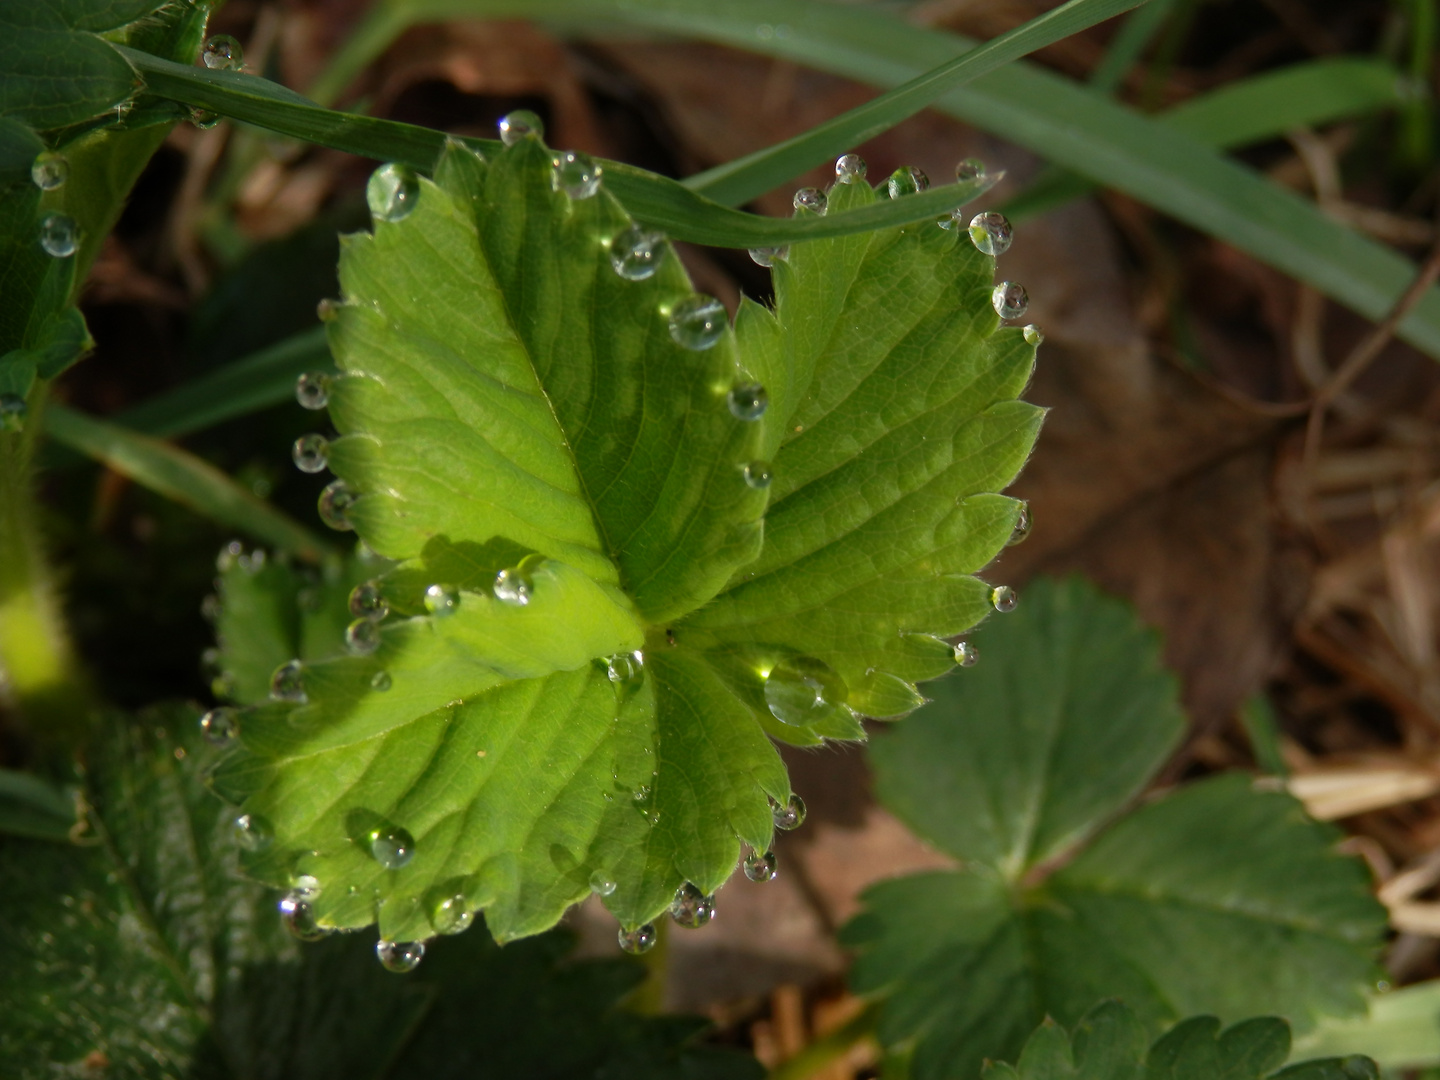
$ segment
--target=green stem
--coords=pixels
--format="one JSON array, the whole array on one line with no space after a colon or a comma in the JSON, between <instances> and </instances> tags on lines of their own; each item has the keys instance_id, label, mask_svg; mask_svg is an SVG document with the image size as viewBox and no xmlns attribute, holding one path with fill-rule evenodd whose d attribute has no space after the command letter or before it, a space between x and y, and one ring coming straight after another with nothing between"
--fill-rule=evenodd
<instances>
[{"instance_id":1,"label":"green stem","mask_svg":"<svg viewBox=\"0 0 1440 1080\"><path fill-rule=\"evenodd\" d=\"M626 1003L630 1011L647 1016L659 1015L663 1010L663 1001L665 993L669 946L669 920L665 916L655 921L656 943L641 958L647 972L646 980L638 986Z\"/></svg>"},{"instance_id":2,"label":"green stem","mask_svg":"<svg viewBox=\"0 0 1440 1080\"><path fill-rule=\"evenodd\" d=\"M779 1065L769 1073L768 1080L805 1080L847 1053L858 1043L874 1034L878 1023L879 1005L869 1004L862 1012L840 1027L817 1039L794 1056Z\"/></svg>"},{"instance_id":3,"label":"green stem","mask_svg":"<svg viewBox=\"0 0 1440 1080\"><path fill-rule=\"evenodd\" d=\"M37 380L28 402L29 420L20 431L0 432L0 690L23 718L37 741L73 745L84 732L94 701L66 630L61 603L44 554L35 495L33 460L47 385Z\"/></svg>"}]
</instances>

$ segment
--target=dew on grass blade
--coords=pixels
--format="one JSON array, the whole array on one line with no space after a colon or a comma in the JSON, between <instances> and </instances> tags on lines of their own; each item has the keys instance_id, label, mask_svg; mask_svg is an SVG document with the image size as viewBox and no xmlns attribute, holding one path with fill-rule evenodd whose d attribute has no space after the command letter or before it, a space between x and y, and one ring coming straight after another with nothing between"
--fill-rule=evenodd
<instances>
[{"instance_id":1,"label":"dew on grass blade","mask_svg":"<svg viewBox=\"0 0 1440 1080\"><path fill-rule=\"evenodd\" d=\"M63 186L69 176L69 165L64 155L54 151L43 151L35 157L32 163L30 173L33 184L43 191L53 191Z\"/></svg>"},{"instance_id":2,"label":"dew on grass blade","mask_svg":"<svg viewBox=\"0 0 1440 1080\"><path fill-rule=\"evenodd\" d=\"M371 174L366 187L366 200L373 218L377 221L393 223L403 220L414 210L419 201L421 188L418 178L412 169L402 164L391 162L381 166Z\"/></svg>"},{"instance_id":3,"label":"dew on grass blade","mask_svg":"<svg viewBox=\"0 0 1440 1080\"><path fill-rule=\"evenodd\" d=\"M41 217L39 237L41 246L48 255L57 258L65 258L74 255L79 245L79 229L74 219L66 214L58 212L50 212Z\"/></svg>"},{"instance_id":4,"label":"dew on grass blade","mask_svg":"<svg viewBox=\"0 0 1440 1080\"><path fill-rule=\"evenodd\" d=\"M897 199L927 190L930 182L924 171L914 166L901 166L891 174L887 182L887 191L891 199Z\"/></svg>"},{"instance_id":5,"label":"dew on grass blade","mask_svg":"<svg viewBox=\"0 0 1440 1080\"><path fill-rule=\"evenodd\" d=\"M1027 292L1021 284L1006 281L996 285L992 292L992 306L1001 319L1011 320L1023 317L1028 309L1029 300Z\"/></svg>"},{"instance_id":6,"label":"dew on grass blade","mask_svg":"<svg viewBox=\"0 0 1440 1080\"><path fill-rule=\"evenodd\" d=\"M304 473L311 474L323 471L328 466L328 441L324 436L317 433L310 433L297 438L292 447L292 458L297 468Z\"/></svg>"},{"instance_id":7,"label":"dew on grass blade","mask_svg":"<svg viewBox=\"0 0 1440 1080\"><path fill-rule=\"evenodd\" d=\"M543 138L544 126L540 117L531 110L514 110L500 119L497 126L501 141L508 147L516 145L519 141L528 136L533 136L538 139Z\"/></svg>"},{"instance_id":8,"label":"dew on grass blade","mask_svg":"<svg viewBox=\"0 0 1440 1080\"><path fill-rule=\"evenodd\" d=\"M244 66L242 45L234 36L218 34L207 37L202 48L202 60L205 67L210 70L225 71L242 71Z\"/></svg>"},{"instance_id":9,"label":"dew on grass blade","mask_svg":"<svg viewBox=\"0 0 1440 1080\"><path fill-rule=\"evenodd\" d=\"M837 183L848 184L863 181L867 174L867 164L858 154L848 153L837 158L834 166Z\"/></svg>"},{"instance_id":10,"label":"dew on grass blade","mask_svg":"<svg viewBox=\"0 0 1440 1080\"><path fill-rule=\"evenodd\" d=\"M792 206L795 211L806 211L819 215L824 215L828 207L828 199L824 192L815 187L806 187L797 190L792 199Z\"/></svg>"},{"instance_id":11,"label":"dew on grass blade","mask_svg":"<svg viewBox=\"0 0 1440 1080\"><path fill-rule=\"evenodd\" d=\"M397 973L407 973L414 970L419 964L425 955L425 944L421 942L397 942L380 939L376 945L376 954L381 964L386 970Z\"/></svg>"},{"instance_id":12,"label":"dew on grass blade","mask_svg":"<svg viewBox=\"0 0 1440 1080\"><path fill-rule=\"evenodd\" d=\"M572 199L583 200L594 196L600 189L602 168L588 156L582 153L568 151L556 156L553 160L552 182L555 189L562 192Z\"/></svg>"},{"instance_id":13,"label":"dew on grass blade","mask_svg":"<svg viewBox=\"0 0 1440 1080\"><path fill-rule=\"evenodd\" d=\"M720 301L711 296L695 295L679 302L671 310L668 326L671 338L678 344L687 349L701 351L711 348L719 341L727 325L726 311Z\"/></svg>"},{"instance_id":14,"label":"dew on grass blade","mask_svg":"<svg viewBox=\"0 0 1440 1080\"><path fill-rule=\"evenodd\" d=\"M789 246L773 246L771 247L760 247L749 249L748 253L753 262L762 267L771 268L778 261L782 261L789 257Z\"/></svg>"},{"instance_id":15,"label":"dew on grass blade","mask_svg":"<svg viewBox=\"0 0 1440 1080\"><path fill-rule=\"evenodd\" d=\"M658 936L655 926L647 923L632 930L627 930L622 927L618 933L618 942L621 949L627 953L634 955L642 954L653 948L656 943Z\"/></svg>"},{"instance_id":16,"label":"dew on grass blade","mask_svg":"<svg viewBox=\"0 0 1440 1080\"><path fill-rule=\"evenodd\" d=\"M972 182L983 178L986 174L986 166L979 158L965 158L955 166L955 175L957 182L964 183Z\"/></svg>"}]
</instances>

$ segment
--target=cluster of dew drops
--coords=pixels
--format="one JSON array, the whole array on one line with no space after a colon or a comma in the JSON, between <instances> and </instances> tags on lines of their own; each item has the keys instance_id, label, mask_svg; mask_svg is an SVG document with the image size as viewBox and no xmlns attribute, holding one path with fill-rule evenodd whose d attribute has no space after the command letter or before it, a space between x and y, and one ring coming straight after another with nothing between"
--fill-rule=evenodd
<instances>
[{"instance_id":1,"label":"cluster of dew drops","mask_svg":"<svg viewBox=\"0 0 1440 1080\"><path fill-rule=\"evenodd\" d=\"M827 695L828 684L840 678L819 661L800 658L780 662L766 674L766 698L778 720L806 724L808 710L844 704L844 686ZM714 347L728 326L725 309L713 296L693 295L663 309L671 338L683 348L699 351ZM348 597L351 622L344 633L346 648L354 655L373 655L382 644L381 625L391 610L378 579L357 585ZM666 248L662 234L635 223L607 242L613 272L629 282L653 277ZM396 222L408 216L419 202L420 184L412 169L391 162L374 172L366 192L372 213L379 221ZM302 875L278 903L282 921L297 938L311 941L330 932L316 921L313 905L321 890L315 877ZM573 199L589 199L600 190L602 167L584 154L566 151L552 158L554 188ZM677 890L668 911L676 925L692 929L707 925L715 916L715 897L687 881ZM1005 216L991 210L973 215L966 228L979 251L995 257L1009 249L1013 231ZM524 607L531 599L537 555L498 572L490 591L502 603ZM371 855L389 870L400 870L414 857L415 843L404 829L384 829L370 834ZM334 530L354 529L350 514L360 495L340 479L328 484L319 498L320 517ZM755 421L764 415L769 397L761 384L741 379L727 393L727 407L738 421ZM393 972L413 971L425 954L425 941L398 942L381 939L375 948L381 964ZM297 438L291 453L298 469L313 475L329 467L328 438L314 432ZM276 668L269 687L272 700L305 703L303 663L295 659ZM205 739L222 748L239 738L240 710L221 706L201 717ZM430 918L438 933L457 933L471 926L474 916L458 893L437 905ZM318 372L302 375L295 386L298 403L315 411L328 406L333 376ZM1022 318L1029 304L1021 285L1003 280L991 293L994 310L1004 321ZM508 146L544 131L537 115L521 109L499 121L500 138ZM443 618L459 610L463 595L454 586L436 583L427 587L422 601L430 616ZM234 831L242 847L260 851L272 839L268 823L256 815L243 814L234 820ZM623 690L643 678L643 654L636 652L607 659L609 679ZM920 169L908 166L896 170L886 181L889 197L900 198L926 189L930 181ZM776 853L750 849L741 865L748 880L765 883L778 875ZM239 67L239 43L211 38L204 51L206 66L233 71ZM807 809L800 796L792 794L784 804L771 799L773 824L782 831L799 828ZM634 955L648 951L657 942L657 927L649 923L617 933L621 949ZM835 162L836 184L863 183L867 164L855 154L845 154ZM796 214L824 215L828 196L817 188L803 188L793 196ZM746 485L766 489L773 475L768 462L750 461L739 469ZM48 191L64 181L64 162L59 160L59 181L52 181L54 160L36 161L36 183ZM1012 612L1018 601L1013 587L996 586L989 599L998 612ZM788 257L788 247L751 249L751 258L767 268ZM984 166L970 158L956 167L958 182L983 182ZM614 894L618 884L602 869L591 876L591 891L602 897ZM1021 542L1030 532L1029 508L1022 503L1009 544ZM979 652L963 640L952 647L957 665L971 667ZM240 558L248 570L263 567L263 551L246 557L232 544L220 558ZM964 217L959 209L936 220L946 230L959 229ZM372 676L372 688L388 691L392 677L382 669ZM318 313L324 322L338 315L334 301L322 301ZM1037 346L1043 337L1034 325L1024 327L1025 341ZM791 689L803 690L804 703L798 706L789 700ZM650 792L642 788L635 800L645 802Z\"/></svg>"}]
</instances>

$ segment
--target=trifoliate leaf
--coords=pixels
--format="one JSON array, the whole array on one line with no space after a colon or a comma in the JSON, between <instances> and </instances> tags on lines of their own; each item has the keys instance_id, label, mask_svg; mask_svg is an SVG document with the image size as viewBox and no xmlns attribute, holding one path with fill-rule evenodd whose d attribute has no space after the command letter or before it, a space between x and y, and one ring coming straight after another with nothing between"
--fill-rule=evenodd
<instances>
[{"instance_id":1,"label":"trifoliate leaf","mask_svg":"<svg viewBox=\"0 0 1440 1080\"><path fill-rule=\"evenodd\" d=\"M804 744L864 737L858 716L899 717L923 701L913 683L953 667L952 636L989 611L991 588L972 577L1011 536L1020 506L999 494L1027 457L1042 414L1015 399L1030 377L1035 353L1018 328L1001 328L990 300L994 262L957 234L934 225L797 245L777 268L775 312L747 303L733 332L718 301L696 295L671 248L625 216L586 162L523 137L489 163L458 145L443 155L433 182L386 165L370 181L375 233L346 238L339 270L344 296L330 329L340 377L305 386L312 403L327 399L339 437L327 449L337 480L322 499L322 514L398 565L372 583L390 615L373 617L355 654L298 664L281 678L274 701L240 718L242 749L216 771L215 782L266 834L245 865L265 881L305 872L327 885L315 908L322 925L354 928L378 919L384 937L403 941L433 934L436 900L462 895L501 940L541 931L594 888L628 928L653 920L686 882L710 894L734 871L742 842L765 851L790 785L771 738ZM837 186L832 206L865 205L877 197L863 184Z\"/></svg>"},{"instance_id":2,"label":"trifoliate leaf","mask_svg":"<svg viewBox=\"0 0 1440 1080\"><path fill-rule=\"evenodd\" d=\"M1124 1004L1115 1000L1100 1002L1079 1021L1071 1035L1049 1018L1028 1038L1016 1064L987 1064L983 1074L986 1080L1260 1080L1272 1076L1302 1080L1371 1080L1378 1075L1373 1061L1361 1057L1315 1060L1275 1072L1287 1057L1290 1045L1289 1025L1275 1017L1259 1017L1239 1022L1222 1031L1220 1022L1213 1016L1198 1016L1183 1021L1147 1049L1142 1025Z\"/></svg>"},{"instance_id":3,"label":"trifoliate leaf","mask_svg":"<svg viewBox=\"0 0 1440 1080\"><path fill-rule=\"evenodd\" d=\"M238 878L230 817L199 783L200 767L214 751L199 738L193 714L180 710L113 722L110 737L91 753L85 789L97 843L84 847L4 838L0 847L0 964L7 975L0 982L0 1074L22 1080L73 1074L212 1080L348 1080L419 1075L436 1078L626 1076L659 1079L695 1075L752 1080L763 1071L745 1055L691 1045L704 1022L687 1016L648 1020L615 1006L645 976L642 966L625 960L563 964L570 941L558 932L500 950L483 929L432 943L419 969L404 978L381 969L373 935L339 935L303 945L282 931L275 893Z\"/></svg>"},{"instance_id":4,"label":"trifoliate leaf","mask_svg":"<svg viewBox=\"0 0 1440 1080\"><path fill-rule=\"evenodd\" d=\"M1150 778L1178 731L1174 681L1157 669L1157 644L1122 606L1080 583L1036 583L1017 612L979 634L981 663L926 689L938 699L875 745L878 790L883 801L944 850L966 861L965 869L884 881L865 893L866 911L845 928L844 940L862 951L851 976L856 992L885 996L879 1032L886 1046L912 1046L915 1080L977 1076L982 1060L1013 1057L1027 1033L1046 1016L1073 1025L1099 997L1121 997L1151 1031L1186 1016L1212 1012L1229 1021L1273 1010L1304 1031L1322 1016L1356 1011L1385 922L1360 862L1335 853L1336 832L1309 820L1292 797L1255 789L1246 776L1221 776L1172 791L1086 838ZM1047 878L1038 859L1060 864Z\"/></svg>"}]
</instances>

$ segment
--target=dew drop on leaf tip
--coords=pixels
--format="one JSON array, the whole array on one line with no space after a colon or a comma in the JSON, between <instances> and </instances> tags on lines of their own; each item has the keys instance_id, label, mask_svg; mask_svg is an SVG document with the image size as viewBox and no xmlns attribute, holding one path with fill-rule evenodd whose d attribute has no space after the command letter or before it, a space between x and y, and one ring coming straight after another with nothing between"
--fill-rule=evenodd
<instances>
[{"instance_id":1,"label":"dew drop on leaf tip","mask_svg":"<svg viewBox=\"0 0 1440 1080\"><path fill-rule=\"evenodd\" d=\"M783 261L789 257L789 246L763 246L749 249L748 253L753 262L762 267L771 268L778 261Z\"/></svg>"},{"instance_id":2,"label":"dew drop on leaf tip","mask_svg":"<svg viewBox=\"0 0 1440 1080\"><path fill-rule=\"evenodd\" d=\"M1030 534L1033 522L1028 503L1021 503L1015 524L1010 537L1007 541L1007 546L1014 546L1024 541Z\"/></svg>"},{"instance_id":3,"label":"dew drop on leaf tip","mask_svg":"<svg viewBox=\"0 0 1440 1080\"><path fill-rule=\"evenodd\" d=\"M1023 286L1017 283L1005 281L996 285L992 292L992 306L1002 320L1013 320L1023 317L1028 310L1029 300L1028 294Z\"/></svg>"},{"instance_id":4,"label":"dew drop on leaf tip","mask_svg":"<svg viewBox=\"0 0 1440 1080\"><path fill-rule=\"evenodd\" d=\"M687 929L697 929L709 923L715 915L715 898L713 894L707 895L690 882L686 882L677 891L669 909L670 916L677 925Z\"/></svg>"},{"instance_id":5,"label":"dew drop on leaf tip","mask_svg":"<svg viewBox=\"0 0 1440 1080\"><path fill-rule=\"evenodd\" d=\"M427 587L424 594L423 603L427 612L437 617L444 617L452 614L459 608L461 601L458 589L454 585L436 583Z\"/></svg>"},{"instance_id":6,"label":"dew drop on leaf tip","mask_svg":"<svg viewBox=\"0 0 1440 1080\"><path fill-rule=\"evenodd\" d=\"M743 871L747 879L753 882L766 882L774 879L778 873L778 860L773 851L760 852L753 850L746 857L743 864Z\"/></svg>"},{"instance_id":7,"label":"dew drop on leaf tip","mask_svg":"<svg viewBox=\"0 0 1440 1080\"><path fill-rule=\"evenodd\" d=\"M462 932L470 927L474 920L474 912L468 909L463 894L454 894L437 904L431 914L431 922L437 932L443 935L454 935Z\"/></svg>"},{"instance_id":8,"label":"dew drop on leaf tip","mask_svg":"<svg viewBox=\"0 0 1440 1080\"><path fill-rule=\"evenodd\" d=\"M323 323L335 322L339 315L340 302L331 298L322 298L316 304L316 318Z\"/></svg>"},{"instance_id":9,"label":"dew drop on leaf tip","mask_svg":"<svg viewBox=\"0 0 1440 1080\"><path fill-rule=\"evenodd\" d=\"M754 382L746 382L734 386L727 394L727 405L734 418L743 421L757 421L763 416L768 406L768 393L763 386Z\"/></svg>"},{"instance_id":10,"label":"dew drop on leaf tip","mask_svg":"<svg viewBox=\"0 0 1440 1080\"><path fill-rule=\"evenodd\" d=\"M1028 344L1038 347L1044 340L1044 334L1040 327L1033 323L1025 326L1022 331L1024 339Z\"/></svg>"},{"instance_id":11,"label":"dew drop on leaf tip","mask_svg":"<svg viewBox=\"0 0 1440 1080\"><path fill-rule=\"evenodd\" d=\"M887 182L887 190L890 198L895 199L925 191L930 185L928 177L923 170L914 166L901 166L891 174Z\"/></svg>"},{"instance_id":12,"label":"dew drop on leaf tip","mask_svg":"<svg viewBox=\"0 0 1440 1080\"><path fill-rule=\"evenodd\" d=\"M62 187L68 178L69 168L67 159L60 153L53 151L42 151L32 162L30 173L33 184L43 191L53 191Z\"/></svg>"},{"instance_id":13,"label":"dew drop on leaf tip","mask_svg":"<svg viewBox=\"0 0 1440 1080\"><path fill-rule=\"evenodd\" d=\"M311 474L323 471L328 466L328 441L324 436L317 433L311 433L298 437L292 447L292 458L297 468L304 473Z\"/></svg>"},{"instance_id":14,"label":"dew drop on leaf tip","mask_svg":"<svg viewBox=\"0 0 1440 1080\"><path fill-rule=\"evenodd\" d=\"M958 183L970 183L984 178L987 171L985 165L979 158L965 158L955 166L955 176Z\"/></svg>"},{"instance_id":15,"label":"dew drop on leaf tip","mask_svg":"<svg viewBox=\"0 0 1440 1080\"><path fill-rule=\"evenodd\" d=\"M806 187L797 190L793 197L792 202L793 209L797 212L805 211L823 216L828 208L828 200L826 194L815 187Z\"/></svg>"},{"instance_id":16,"label":"dew drop on leaf tip","mask_svg":"<svg viewBox=\"0 0 1440 1080\"><path fill-rule=\"evenodd\" d=\"M232 707L220 707L209 711L200 718L199 724L202 735L209 744L221 747L230 745L238 736L239 729L238 718L238 710Z\"/></svg>"},{"instance_id":17,"label":"dew drop on leaf tip","mask_svg":"<svg viewBox=\"0 0 1440 1080\"><path fill-rule=\"evenodd\" d=\"M649 951L657 943L658 935L655 925L647 923L632 930L627 930L622 927L618 933L618 942L620 947L624 952L634 955L639 955Z\"/></svg>"},{"instance_id":18,"label":"dew drop on leaf tip","mask_svg":"<svg viewBox=\"0 0 1440 1080\"><path fill-rule=\"evenodd\" d=\"M272 700L302 703L307 700L304 684L304 667L300 660L296 659L287 662L276 668L271 677L269 694Z\"/></svg>"},{"instance_id":19,"label":"dew drop on leaf tip","mask_svg":"<svg viewBox=\"0 0 1440 1080\"><path fill-rule=\"evenodd\" d=\"M785 804L781 804L772 799L771 804L773 822L776 828L786 831L790 831L798 828L804 823L807 812L804 800L797 794L792 793Z\"/></svg>"},{"instance_id":20,"label":"dew drop on leaf tip","mask_svg":"<svg viewBox=\"0 0 1440 1080\"><path fill-rule=\"evenodd\" d=\"M602 167L585 154L573 151L568 151L555 156L552 162L552 183L555 189L562 192L572 199L583 200L594 196L601 187Z\"/></svg>"},{"instance_id":21,"label":"dew drop on leaf tip","mask_svg":"<svg viewBox=\"0 0 1440 1080\"><path fill-rule=\"evenodd\" d=\"M544 123L535 112L523 109L510 112L499 120L497 126L500 138L505 147L513 146L529 135L541 140L544 135Z\"/></svg>"},{"instance_id":22,"label":"dew drop on leaf tip","mask_svg":"<svg viewBox=\"0 0 1440 1080\"><path fill-rule=\"evenodd\" d=\"M368 837L370 852L377 862L387 870L400 870L411 862L415 853L415 843L410 833L402 828L373 829Z\"/></svg>"},{"instance_id":23,"label":"dew drop on leaf tip","mask_svg":"<svg viewBox=\"0 0 1440 1080\"><path fill-rule=\"evenodd\" d=\"M380 939L376 945L376 954L381 964L386 970L397 973L407 973L414 970L419 964L425 955L425 944L421 942L397 942Z\"/></svg>"},{"instance_id":24,"label":"dew drop on leaf tip","mask_svg":"<svg viewBox=\"0 0 1440 1080\"><path fill-rule=\"evenodd\" d=\"M28 413L28 407L24 398L18 394L10 393L2 393L0 397L0 432L14 433L23 431Z\"/></svg>"},{"instance_id":25,"label":"dew drop on leaf tip","mask_svg":"<svg viewBox=\"0 0 1440 1080\"><path fill-rule=\"evenodd\" d=\"M244 66L242 45L233 35L217 34L207 38L203 45L201 55L204 66L209 70L224 71L242 71Z\"/></svg>"},{"instance_id":26,"label":"dew drop on leaf tip","mask_svg":"<svg viewBox=\"0 0 1440 1080\"><path fill-rule=\"evenodd\" d=\"M975 646L965 640L954 644L954 658L957 665L963 668L973 667L978 661L979 657L978 651Z\"/></svg>"},{"instance_id":27,"label":"dew drop on leaf tip","mask_svg":"<svg viewBox=\"0 0 1440 1080\"><path fill-rule=\"evenodd\" d=\"M345 631L344 638L347 650L353 655L370 655L377 650L381 642L381 630L378 622L368 617L363 617L355 620L348 625Z\"/></svg>"},{"instance_id":28,"label":"dew drop on leaf tip","mask_svg":"<svg viewBox=\"0 0 1440 1080\"><path fill-rule=\"evenodd\" d=\"M414 171L402 164L391 162L381 166L372 173L366 187L367 203L374 220L391 223L398 222L409 216L418 203L420 195L420 183Z\"/></svg>"},{"instance_id":29,"label":"dew drop on leaf tip","mask_svg":"<svg viewBox=\"0 0 1440 1080\"><path fill-rule=\"evenodd\" d=\"M664 236L638 225L633 225L610 239L609 250L612 266L617 275L629 281L642 281L654 275L664 250Z\"/></svg>"},{"instance_id":30,"label":"dew drop on leaf tip","mask_svg":"<svg viewBox=\"0 0 1440 1080\"><path fill-rule=\"evenodd\" d=\"M681 347L696 351L708 350L720 340L727 325L727 316L724 306L714 297L696 294L675 304L670 313L668 327L671 338Z\"/></svg>"},{"instance_id":31,"label":"dew drop on leaf tip","mask_svg":"<svg viewBox=\"0 0 1440 1080\"><path fill-rule=\"evenodd\" d=\"M319 372L308 372L299 376L296 383L296 400L301 407L312 411L324 409L328 404L331 379L329 375Z\"/></svg>"},{"instance_id":32,"label":"dew drop on leaf tip","mask_svg":"<svg viewBox=\"0 0 1440 1080\"><path fill-rule=\"evenodd\" d=\"M334 480L323 489L317 503L319 515L324 523L332 529L339 531L347 531L355 528L348 514L358 498L358 493L343 480Z\"/></svg>"},{"instance_id":33,"label":"dew drop on leaf tip","mask_svg":"<svg viewBox=\"0 0 1440 1080\"><path fill-rule=\"evenodd\" d=\"M324 938L330 932L318 923L309 898L303 895L298 890L288 893L280 899L277 905L279 910L282 923L290 934L301 941L314 941Z\"/></svg>"},{"instance_id":34,"label":"dew drop on leaf tip","mask_svg":"<svg viewBox=\"0 0 1440 1080\"><path fill-rule=\"evenodd\" d=\"M990 599L995 611L1002 613L1012 612L1018 604L1018 596L1015 590L1009 586L997 586L992 590Z\"/></svg>"},{"instance_id":35,"label":"dew drop on leaf tip","mask_svg":"<svg viewBox=\"0 0 1440 1080\"><path fill-rule=\"evenodd\" d=\"M868 171L866 162L858 155L853 153L846 153L837 158L834 166L837 183L847 184L859 182L864 180Z\"/></svg>"},{"instance_id":36,"label":"dew drop on leaf tip","mask_svg":"<svg viewBox=\"0 0 1440 1080\"><path fill-rule=\"evenodd\" d=\"M994 211L987 211L975 215L970 221L968 228L971 241L978 250L987 255L996 256L1002 255L1010 248L1013 238L1013 229L1008 219L1001 213Z\"/></svg>"},{"instance_id":37,"label":"dew drop on leaf tip","mask_svg":"<svg viewBox=\"0 0 1440 1080\"><path fill-rule=\"evenodd\" d=\"M58 212L49 212L40 219L39 239L42 248L50 257L65 258L74 255L79 245L79 229L74 219L66 214Z\"/></svg>"},{"instance_id":38,"label":"dew drop on leaf tip","mask_svg":"<svg viewBox=\"0 0 1440 1080\"><path fill-rule=\"evenodd\" d=\"M597 870L590 876L589 885L592 893L602 897L613 895L617 889L617 883L602 870Z\"/></svg>"}]
</instances>

